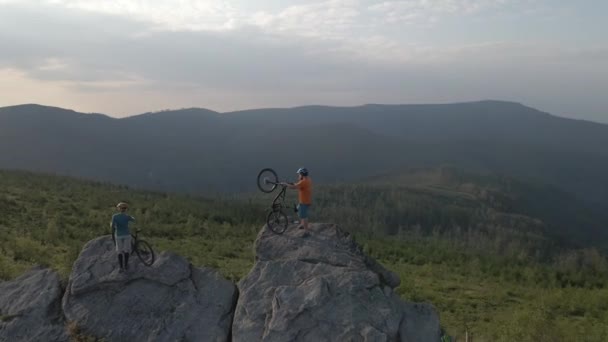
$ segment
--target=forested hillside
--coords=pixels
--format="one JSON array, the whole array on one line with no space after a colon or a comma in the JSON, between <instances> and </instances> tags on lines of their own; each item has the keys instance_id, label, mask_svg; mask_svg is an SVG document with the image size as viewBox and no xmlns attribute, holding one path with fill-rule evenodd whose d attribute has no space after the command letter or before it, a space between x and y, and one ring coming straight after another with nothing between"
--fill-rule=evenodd
<instances>
[{"instance_id":1,"label":"forested hillside","mask_svg":"<svg viewBox=\"0 0 608 342\"><path fill-rule=\"evenodd\" d=\"M480 339L573 341L582 336L591 341L602 341L608 333L608 264L604 255L593 247L580 248L564 245L545 230L549 225L540 218L519 213L510 208L498 208L504 202L498 195L509 197L509 193L496 192L486 198L479 192L490 187L480 182L455 182L453 171L424 171L383 177L355 187L347 184L317 188L313 219L335 222L354 233L365 250L401 277L400 294L407 299L432 302L438 308L443 323L450 334L461 337L465 330ZM109 222L116 201L129 201L144 238L158 250L171 250L186 256L196 265L214 266L233 281L242 278L253 264L252 243L264 220L268 196L248 195L208 199L133 190L125 187L52 176L2 171L0 178L0 277L8 280L35 264L48 265L58 270L65 278L84 243L92 238L109 232ZM400 178L403 187L390 189L384 182L397 183L393 177ZM488 216L469 215L487 204Z\"/></svg>"}]
</instances>

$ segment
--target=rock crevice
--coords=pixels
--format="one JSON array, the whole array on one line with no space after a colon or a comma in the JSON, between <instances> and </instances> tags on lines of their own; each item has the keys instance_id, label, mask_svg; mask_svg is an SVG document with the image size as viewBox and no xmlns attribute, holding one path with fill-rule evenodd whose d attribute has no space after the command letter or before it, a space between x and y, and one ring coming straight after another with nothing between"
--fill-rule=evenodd
<instances>
[{"instance_id":1,"label":"rock crevice","mask_svg":"<svg viewBox=\"0 0 608 342\"><path fill-rule=\"evenodd\" d=\"M291 227L283 235L277 235L266 229L261 231L254 246L257 261L250 273L238 284L240 296L235 313L232 333L233 341L336 341L340 340L359 341L439 341L440 330L438 317L432 306L425 304L410 304L402 301L392 290L400 284L399 277L366 255L350 235L335 225L327 224L314 224L312 234L305 236L303 231Z\"/></svg>"}]
</instances>

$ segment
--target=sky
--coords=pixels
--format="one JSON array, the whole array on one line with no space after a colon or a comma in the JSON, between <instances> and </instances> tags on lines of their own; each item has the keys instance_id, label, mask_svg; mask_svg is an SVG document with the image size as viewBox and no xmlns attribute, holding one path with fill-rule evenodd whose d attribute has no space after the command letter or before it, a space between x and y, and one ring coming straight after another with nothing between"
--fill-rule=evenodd
<instances>
[{"instance_id":1,"label":"sky","mask_svg":"<svg viewBox=\"0 0 608 342\"><path fill-rule=\"evenodd\" d=\"M350 106L372 103L400 104L457 102L490 99L515 101L553 114L608 123L608 5L607 1L517 0L322 0L236 0L232 1L158 0L0 0L0 106L35 103L121 117L156 110L200 107L221 111L268 107L287 107L316 104Z\"/></svg>"}]
</instances>

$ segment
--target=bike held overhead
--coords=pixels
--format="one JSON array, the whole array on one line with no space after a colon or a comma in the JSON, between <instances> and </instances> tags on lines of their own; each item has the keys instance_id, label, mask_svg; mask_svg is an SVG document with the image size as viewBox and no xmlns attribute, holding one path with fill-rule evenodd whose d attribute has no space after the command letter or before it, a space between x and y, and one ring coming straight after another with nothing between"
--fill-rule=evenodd
<instances>
[{"instance_id":1,"label":"bike held overhead","mask_svg":"<svg viewBox=\"0 0 608 342\"><path fill-rule=\"evenodd\" d=\"M265 168L259 172L257 180L258 187L262 192L271 193L280 186L281 189L274 199L267 217L267 227L275 233L280 234L284 233L289 224L289 220L283 209L290 208L299 213L301 223L298 228L305 230L304 236L308 236L310 231L308 222L309 214L309 209L312 203L312 181L306 168L300 168L297 172L299 178L297 183L280 182L276 172L270 168ZM284 204L287 188L297 189L298 193L299 205L291 207Z\"/></svg>"},{"instance_id":2,"label":"bike held overhead","mask_svg":"<svg viewBox=\"0 0 608 342\"><path fill-rule=\"evenodd\" d=\"M115 238L116 250L118 254L119 266L120 267L119 272L123 272L128 269L129 256L131 252L131 234L129 228L129 222L135 221L135 218L125 213L128 209L128 204L124 202L120 202L116 207L119 212L113 215L111 223L112 233Z\"/></svg>"},{"instance_id":3,"label":"bike held overhead","mask_svg":"<svg viewBox=\"0 0 608 342\"><path fill-rule=\"evenodd\" d=\"M289 224L289 220L283 209L286 208L285 203L285 198L287 187L281 185L281 189L274 199L272 203L270 211L267 216L267 227L276 234L281 234L285 232ZM258 186L261 191L267 193L273 192L280 184L276 173L273 169L267 168L261 171L258 175ZM296 212L297 210L295 204L293 208Z\"/></svg>"}]
</instances>

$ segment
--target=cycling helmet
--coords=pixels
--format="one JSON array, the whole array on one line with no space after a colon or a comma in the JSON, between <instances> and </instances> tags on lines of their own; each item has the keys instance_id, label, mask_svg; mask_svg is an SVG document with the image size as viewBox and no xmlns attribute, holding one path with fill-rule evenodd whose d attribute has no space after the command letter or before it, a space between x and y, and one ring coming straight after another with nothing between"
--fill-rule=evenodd
<instances>
[{"instance_id":1,"label":"cycling helmet","mask_svg":"<svg viewBox=\"0 0 608 342\"><path fill-rule=\"evenodd\" d=\"M120 209L128 209L128 204L124 202L121 202L116 205L116 207Z\"/></svg>"},{"instance_id":2,"label":"cycling helmet","mask_svg":"<svg viewBox=\"0 0 608 342\"><path fill-rule=\"evenodd\" d=\"M303 176L308 176L308 172L309 173L307 169L305 168L300 168L297 170L297 174L299 174Z\"/></svg>"}]
</instances>

